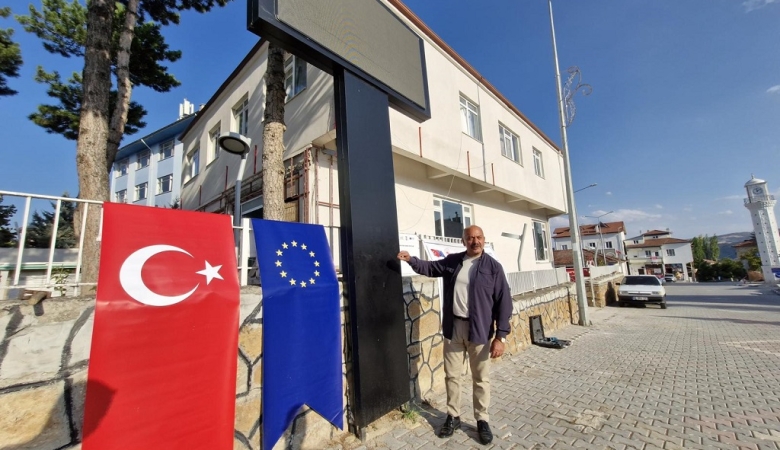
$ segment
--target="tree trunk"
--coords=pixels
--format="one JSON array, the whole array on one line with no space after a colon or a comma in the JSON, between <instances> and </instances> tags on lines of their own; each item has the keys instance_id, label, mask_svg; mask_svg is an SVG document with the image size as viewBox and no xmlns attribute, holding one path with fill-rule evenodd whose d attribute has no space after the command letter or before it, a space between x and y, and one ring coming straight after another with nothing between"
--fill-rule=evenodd
<instances>
[{"instance_id":1,"label":"tree trunk","mask_svg":"<svg viewBox=\"0 0 780 450\"><path fill-rule=\"evenodd\" d=\"M108 139L109 110L109 97L111 85L111 43L114 0L90 0L88 4L87 19L87 35L86 39L83 75L83 93L76 158L79 183L79 198L104 201L109 201L109 185L106 156L106 147ZM97 282L100 248L100 244L97 240L100 230L101 210L91 206L87 220L83 251L82 282Z\"/></svg>"},{"instance_id":2,"label":"tree trunk","mask_svg":"<svg viewBox=\"0 0 780 450\"><path fill-rule=\"evenodd\" d=\"M269 43L266 79L266 100L264 116L263 148L262 157L263 195L263 219L278 220L284 220L284 182L285 170L283 162L284 148L284 143L283 139L286 128L284 121L285 103L286 94L284 84L284 50Z\"/></svg>"},{"instance_id":3,"label":"tree trunk","mask_svg":"<svg viewBox=\"0 0 780 450\"><path fill-rule=\"evenodd\" d=\"M138 15L139 0L129 0L126 5L125 18L122 29L120 30L119 45L117 56L117 68L116 72L118 93L117 100L111 119L106 155L107 169L109 172L118 151L127 121L129 106L132 90L132 84L129 78L130 74L129 65L131 53L131 45L134 38L134 32Z\"/></svg>"}]
</instances>

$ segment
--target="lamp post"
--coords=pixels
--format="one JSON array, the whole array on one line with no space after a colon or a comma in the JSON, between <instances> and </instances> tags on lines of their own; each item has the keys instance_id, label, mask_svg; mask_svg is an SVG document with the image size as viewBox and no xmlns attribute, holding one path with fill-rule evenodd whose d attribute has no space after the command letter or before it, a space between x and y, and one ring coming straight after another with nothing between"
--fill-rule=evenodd
<instances>
[{"instance_id":1,"label":"lamp post","mask_svg":"<svg viewBox=\"0 0 780 450\"><path fill-rule=\"evenodd\" d=\"M576 193L584 190L590 188L597 186L597 183L593 183L589 185L579 189L575 190L574 193Z\"/></svg>"},{"instance_id":2,"label":"lamp post","mask_svg":"<svg viewBox=\"0 0 780 450\"><path fill-rule=\"evenodd\" d=\"M609 211L609 212L602 214L598 216L586 216L584 217L595 218L598 220L596 225L599 231L600 239L602 255L606 266L605 252L603 236L601 226L600 218L609 214L613 213L615 211ZM596 265L598 265L598 259L597 261L598 252L596 252Z\"/></svg>"},{"instance_id":3,"label":"lamp post","mask_svg":"<svg viewBox=\"0 0 780 450\"><path fill-rule=\"evenodd\" d=\"M572 256L575 273L575 281L579 312L579 325L584 326L590 325L587 309L587 300L585 296L585 287L584 283L579 231L575 204L567 136L567 128L574 119L575 111L572 97L579 89L583 87L583 94L587 96L590 92L590 86L579 83L572 89L572 83L579 74L579 69L574 67L568 69L570 76L567 82L567 95L564 97L558 58L552 7L552 0L548 0L556 82L559 117L561 132L567 203L572 244Z\"/></svg>"},{"instance_id":4,"label":"lamp post","mask_svg":"<svg viewBox=\"0 0 780 450\"><path fill-rule=\"evenodd\" d=\"M235 132L231 132L218 138L218 145L228 153L241 156L241 160L238 171L235 186L235 193L233 217L234 237L237 249L240 243L240 225L241 227L240 200L242 179L245 169L247 156L251 146L251 139Z\"/></svg>"}]
</instances>

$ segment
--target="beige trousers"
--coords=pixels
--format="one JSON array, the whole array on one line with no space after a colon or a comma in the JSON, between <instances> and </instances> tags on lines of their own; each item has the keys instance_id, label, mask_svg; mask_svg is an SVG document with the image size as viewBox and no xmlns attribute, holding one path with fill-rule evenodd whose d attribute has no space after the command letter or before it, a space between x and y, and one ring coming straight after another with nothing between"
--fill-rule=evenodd
<instances>
[{"instance_id":1,"label":"beige trousers","mask_svg":"<svg viewBox=\"0 0 780 450\"><path fill-rule=\"evenodd\" d=\"M444 339L444 363L448 413L454 417L460 416L461 379L465 360L468 358L472 374L474 415L476 420L489 421L488 410L490 401L489 361L490 345L477 345L468 341L469 331L469 322L455 319L453 326L453 336L451 340Z\"/></svg>"}]
</instances>

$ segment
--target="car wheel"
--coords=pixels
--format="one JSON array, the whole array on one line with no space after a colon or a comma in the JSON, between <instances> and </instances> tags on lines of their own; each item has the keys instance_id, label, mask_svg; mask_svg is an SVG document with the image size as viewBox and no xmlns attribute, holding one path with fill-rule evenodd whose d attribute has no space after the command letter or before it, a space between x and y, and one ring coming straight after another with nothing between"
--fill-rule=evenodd
<instances>
[{"instance_id":1,"label":"car wheel","mask_svg":"<svg viewBox=\"0 0 780 450\"><path fill-rule=\"evenodd\" d=\"M664 302L660 303L661 310L662 309L667 309L667 305L666 302Z\"/></svg>"}]
</instances>

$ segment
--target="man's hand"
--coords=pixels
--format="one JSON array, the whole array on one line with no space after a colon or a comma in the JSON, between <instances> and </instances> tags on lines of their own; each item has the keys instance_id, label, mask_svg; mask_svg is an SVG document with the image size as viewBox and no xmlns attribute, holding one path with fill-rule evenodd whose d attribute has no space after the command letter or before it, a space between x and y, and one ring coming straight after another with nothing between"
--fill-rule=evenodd
<instances>
[{"instance_id":1,"label":"man's hand","mask_svg":"<svg viewBox=\"0 0 780 450\"><path fill-rule=\"evenodd\" d=\"M402 260L408 262L411 260L411 255L406 251L400 251L397 256L399 260Z\"/></svg>"},{"instance_id":2,"label":"man's hand","mask_svg":"<svg viewBox=\"0 0 780 450\"><path fill-rule=\"evenodd\" d=\"M491 344L490 351L490 358L496 358L502 356L504 352L504 345L499 338L494 338Z\"/></svg>"}]
</instances>

